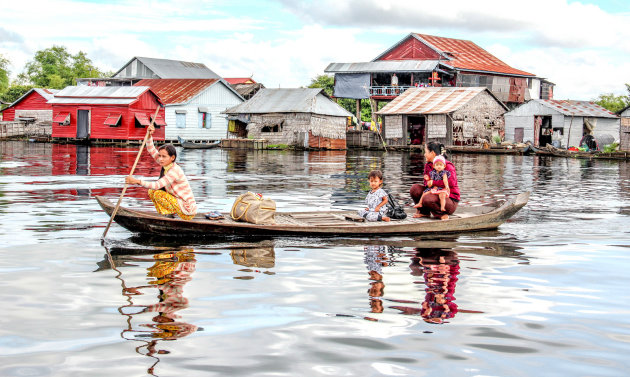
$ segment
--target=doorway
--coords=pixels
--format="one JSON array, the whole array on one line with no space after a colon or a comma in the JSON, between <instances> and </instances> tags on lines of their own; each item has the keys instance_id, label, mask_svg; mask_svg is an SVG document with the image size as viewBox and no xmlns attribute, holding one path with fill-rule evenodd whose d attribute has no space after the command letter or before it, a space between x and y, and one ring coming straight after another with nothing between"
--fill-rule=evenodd
<instances>
[{"instance_id":1,"label":"doorway","mask_svg":"<svg viewBox=\"0 0 630 377\"><path fill-rule=\"evenodd\" d=\"M426 118L423 116L409 116L407 119L407 125L408 145L423 145L425 142Z\"/></svg>"},{"instance_id":2,"label":"doorway","mask_svg":"<svg viewBox=\"0 0 630 377\"><path fill-rule=\"evenodd\" d=\"M77 110L77 122L76 139L85 139L89 138L90 130L90 110Z\"/></svg>"},{"instance_id":3,"label":"doorway","mask_svg":"<svg viewBox=\"0 0 630 377\"><path fill-rule=\"evenodd\" d=\"M534 147L544 147L548 144L552 145L552 137L553 133L552 126L552 116L536 116L534 124Z\"/></svg>"}]
</instances>

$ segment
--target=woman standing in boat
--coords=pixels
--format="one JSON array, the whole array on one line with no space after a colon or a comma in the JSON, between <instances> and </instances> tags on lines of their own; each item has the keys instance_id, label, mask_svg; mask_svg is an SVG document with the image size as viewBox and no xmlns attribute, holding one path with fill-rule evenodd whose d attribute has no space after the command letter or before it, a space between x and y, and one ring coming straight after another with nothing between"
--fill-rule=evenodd
<instances>
[{"instance_id":1,"label":"woman standing in boat","mask_svg":"<svg viewBox=\"0 0 630 377\"><path fill-rule=\"evenodd\" d=\"M126 183L139 185L147 188L149 197L153 202L158 213L167 216L172 217L176 214L181 218L185 220L191 220L196 215L197 209L197 205L187 178L180 166L175 163L177 155L175 147L171 144L165 144L156 149L153 142L152 135L155 130L154 126L150 125L148 129L149 135L147 142L147 150L150 154L162 168L160 172L160 178L156 181L145 181L129 176L125 177Z\"/></svg>"},{"instance_id":2,"label":"woman standing in boat","mask_svg":"<svg viewBox=\"0 0 630 377\"><path fill-rule=\"evenodd\" d=\"M429 217L432 213L434 217L444 220L448 219L450 215L454 213L460 199L460 193L458 185L455 167L451 162L446 159L444 145L435 141L432 141L426 144L424 152L425 161L424 172L423 176L429 176L433 168L433 161L436 156L443 156L446 162L445 170L450 174L448 177L448 184L450 192L445 202L445 210L441 210L439 197L436 195L425 195L423 199L422 196L427 184L425 179L422 184L413 184L410 190L410 194L415 204L418 204L422 197L422 207L417 208L417 212L412 216L416 218L423 217ZM440 189L444 189L444 182L434 180L433 185Z\"/></svg>"}]
</instances>

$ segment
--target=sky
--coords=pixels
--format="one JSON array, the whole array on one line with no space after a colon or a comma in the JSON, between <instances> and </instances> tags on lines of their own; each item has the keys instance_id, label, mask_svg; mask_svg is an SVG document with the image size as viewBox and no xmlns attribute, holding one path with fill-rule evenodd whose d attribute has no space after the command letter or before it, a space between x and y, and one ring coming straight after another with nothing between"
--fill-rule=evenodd
<instances>
[{"instance_id":1,"label":"sky","mask_svg":"<svg viewBox=\"0 0 630 377\"><path fill-rule=\"evenodd\" d=\"M103 71L117 71L134 56L181 60L203 63L222 77L250 77L270 88L306 86L332 62L368 62L412 32L473 41L512 67L536 74L556 84L554 99L592 100L605 93L628 94L624 84L630 81L630 0L581 1L551 0L532 0L525 2L498 0L452 0L445 2L418 0L330 0L308 1L286 0L33 0L2 2L0 6L0 53L10 61L11 77L16 77L37 51L57 45L65 46L72 55L82 50Z\"/></svg>"}]
</instances>

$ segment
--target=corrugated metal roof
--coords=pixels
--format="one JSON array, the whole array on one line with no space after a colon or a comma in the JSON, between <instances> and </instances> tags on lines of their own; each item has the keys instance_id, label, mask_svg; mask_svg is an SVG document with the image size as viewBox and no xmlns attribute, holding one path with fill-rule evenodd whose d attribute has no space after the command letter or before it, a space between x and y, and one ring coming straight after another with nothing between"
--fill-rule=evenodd
<instances>
[{"instance_id":1,"label":"corrugated metal roof","mask_svg":"<svg viewBox=\"0 0 630 377\"><path fill-rule=\"evenodd\" d=\"M141 94L150 89L148 86L135 86L131 87L127 86L123 87L118 86L106 87L76 86L69 86L56 93L52 99L47 103L56 104L128 104L135 102Z\"/></svg>"},{"instance_id":2,"label":"corrugated metal roof","mask_svg":"<svg viewBox=\"0 0 630 377\"><path fill-rule=\"evenodd\" d=\"M443 114L450 113L455 111L467 103L480 93L488 89L481 87L419 87L408 89L402 94L393 100L377 113L383 115L406 114Z\"/></svg>"},{"instance_id":3,"label":"corrugated metal roof","mask_svg":"<svg viewBox=\"0 0 630 377\"><path fill-rule=\"evenodd\" d=\"M566 100L534 100L556 110L565 115L573 116L592 117L618 118L618 115L600 106L593 102L588 101Z\"/></svg>"},{"instance_id":4,"label":"corrugated metal roof","mask_svg":"<svg viewBox=\"0 0 630 377\"><path fill-rule=\"evenodd\" d=\"M413 35L421 41L427 43L431 47L448 56L453 59L446 62L447 64L460 69L467 69L475 71L484 71L510 74L528 76L535 76L534 74L513 68L471 41L414 33Z\"/></svg>"},{"instance_id":5,"label":"corrugated metal roof","mask_svg":"<svg viewBox=\"0 0 630 377\"><path fill-rule=\"evenodd\" d=\"M321 92L324 89L310 88L270 89L264 88L256 93L251 99L239 105L233 107L226 110L225 113L230 114L276 113L310 113L323 115L340 116L351 116L353 115L338 105Z\"/></svg>"},{"instance_id":6,"label":"corrugated metal roof","mask_svg":"<svg viewBox=\"0 0 630 377\"><path fill-rule=\"evenodd\" d=\"M430 72L434 70L438 64L438 60L381 60L380 61L351 63L330 63L324 71L328 73L359 73L382 72Z\"/></svg>"},{"instance_id":7,"label":"corrugated metal roof","mask_svg":"<svg viewBox=\"0 0 630 377\"><path fill-rule=\"evenodd\" d=\"M148 86L157 94L164 103L169 105L186 103L201 92L218 81L218 79L143 79L133 86Z\"/></svg>"},{"instance_id":8,"label":"corrugated metal roof","mask_svg":"<svg viewBox=\"0 0 630 377\"><path fill-rule=\"evenodd\" d=\"M246 78L224 78L225 81L232 85L237 84L254 84L257 82L250 77Z\"/></svg>"},{"instance_id":9,"label":"corrugated metal roof","mask_svg":"<svg viewBox=\"0 0 630 377\"><path fill-rule=\"evenodd\" d=\"M126 67L136 59L147 67L160 78L165 79L176 79L180 78L197 79L218 79L221 77L215 73L202 63L187 62L176 60L162 59L143 57L134 57L118 71L111 76L114 77L126 69ZM137 75L133 77L143 78L147 76ZM119 76L123 78L127 76Z\"/></svg>"}]
</instances>

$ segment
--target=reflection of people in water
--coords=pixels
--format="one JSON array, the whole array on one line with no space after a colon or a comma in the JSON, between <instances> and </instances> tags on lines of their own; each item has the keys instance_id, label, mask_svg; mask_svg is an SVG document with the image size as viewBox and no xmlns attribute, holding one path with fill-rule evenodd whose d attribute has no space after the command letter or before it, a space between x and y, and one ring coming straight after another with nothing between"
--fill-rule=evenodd
<instances>
[{"instance_id":1,"label":"reflection of people in water","mask_svg":"<svg viewBox=\"0 0 630 377\"><path fill-rule=\"evenodd\" d=\"M383 282L382 267L388 266L387 250L385 246L372 246L365 246L364 251L365 255L364 260L367 266L370 283L370 287L368 291L370 302L371 312L376 313L383 313L383 304L381 298L384 294L384 288L385 286Z\"/></svg>"},{"instance_id":2,"label":"reflection of people in water","mask_svg":"<svg viewBox=\"0 0 630 377\"><path fill-rule=\"evenodd\" d=\"M433 250L419 249L417 254L411 258L412 263L410 265L412 276L424 276L425 296L424 301L419 308L415 307L399 306L392 307L399 310L405 314L419 314L427 323L443 323L448 319L454 317L458 310L457 306L454 301L455 286L458 279L459 271L459 260L455 252L437 249Z\"/></svg>"},{"instance_id":3,"label":"reflection of people in water","mask_svg":"<svg viewBox=\"0 0 630 377\"><path fill-rule=\"evenodd\" d=\"M188 299L183 296L183 286L192 279L191 275L195 270L196 261L192 252L188 251L179 251L174 253L165 253L153 255L155 262L148 270L147 276L154 279L149 281L149 285L125 288L123 293L129 297L143 294L142 290L152 288L158 288L158 302L150 305L142 305L143 309L140 313L157 313L152 319L152 323L139 325L151 329L147 331L130 329L123 331L123 333L130 332L134 333L134 339L151 338L145 345L136 348L137 352L154 358L156 362L148 369L148 374L153 374L154 367L160 361L155 355L170 353L168 350L157 350L158 340L175 340L186 336L198 330L197 326L177 320L181 317L177 312L188 307L189 303ZM141 352L141 348L146 348L146 353ZM139 307L132 304L127 307Z\"/></svg>"}]
</instances>

